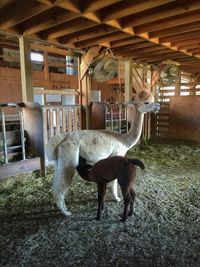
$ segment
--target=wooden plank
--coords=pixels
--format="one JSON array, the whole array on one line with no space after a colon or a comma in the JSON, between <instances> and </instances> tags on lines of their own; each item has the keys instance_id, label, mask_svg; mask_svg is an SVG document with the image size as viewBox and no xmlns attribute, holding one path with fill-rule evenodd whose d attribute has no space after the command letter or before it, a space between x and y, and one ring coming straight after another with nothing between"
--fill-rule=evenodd
<instances>
[{"instance_id":1,"label":"wooden plank","mask_svg":"<svg viewBox=\"0 0 200 267\"><path fill-rule=\"evenodd\" d=\"M29 172L35 171L36 170L40 170L41 167L40 158L38 157L30 159L27 160L24 160L8 164L0 165L0 179L3 179L11 176L15 176L15 175L24 173Z\"/></svg>"},{"instance_id":2,"label":"wooden plank","mask_svg":"<svg viewBox=\"0 0 200 267\"><path fill-rule=\"evenodd\" d=\"M72 124L72 114L71 109L72 108L68 109L67 124L67 126L68 132L72 132L73 131Z\"/></svg>"},{"instance_id":3,"label":"wooden plank","mask_svg":"<svg viewBox=\"0 0 200 267\"><path fill-rule=\"evenodd\" d=\"M50 138L54 136L54 130L53 115L53 110L54 109L50 108L49 113L49 128Z\"/></svg>"},{"instance_id":4,"label":"wooden plank","mask_svg":"<svg viewBox=\"0 0 200 267\"><path fill-rule=\"evenodd\" d=\"M32 43L31 45L31 49L37 50L40 51L44 51L49 53L58 54L56 55L72 56L74 55L73 51L70 49L62 49L55 47L43 45L35 44L37 43Z\"/></svg>"},{"instance_id":5,"label":"wooden plank","mask_svg":"<svg viewBox=\"0 0 200 267\"><path fill-rule=\"evenodd\" d=\"M56 114L56 135L59 135L60 133L60 109L58 108L55 110Z\"/></svg>"},{"instance_id":6,"label":"wooden plank","mask_svg":"<svg viewBox=\"0 0 200 267\"><path fill-rule=\"evenodd\" d=\"M146 89L145 86L145 85L140 74L139 73L137 67L133 67L132 72L134 78L136 78L132 80L136 82L138 86L137 85L137 89L138 87L137 92L139 91L143 91L142 90ZM142 69L141 69L142 71L144 70Z\"/></svg>"},{"instance_id":7,"label":"wooden plank","mask_svg":"<svg viewBox=\"0 0 200 267\"><path fill-rule=\"evenodd\" d=\"M62 133L65 133L66 131L66 108L63 108L62 111Z\"/></svg>"},{"instance_id":8,"label":"wooden plank","mask_svg":"<svg viewBox=\"0 0 200 267\"><path fill-rule=\"evenodd\" d=\"M34 89L34 93L38 94L49 95L47 94L56 95L79 95L79 92L77 91L73 91L78 89L72 89L60 90L56 90L40 89Z\"/></svg>"}]
</instances>

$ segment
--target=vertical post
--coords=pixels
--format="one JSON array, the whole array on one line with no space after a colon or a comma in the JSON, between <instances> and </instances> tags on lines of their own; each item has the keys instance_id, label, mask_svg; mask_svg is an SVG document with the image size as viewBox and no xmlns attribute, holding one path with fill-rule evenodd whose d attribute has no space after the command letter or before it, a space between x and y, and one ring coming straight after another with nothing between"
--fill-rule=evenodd
<instances>
[{"instance_id":1,"label":"vertical post","mask_svg":"<svg viewBox=\"0 0 200 267\"><path fill-rule=\"evenodd\" d=\"M87 75L85 75L81 81L81 86L82 106L83 108L82 127L86 129L90 129L90 110L89 106L91 98L91 78Z\"/></svg>"},{"instance_id":2,"label":"vertical post","mask_svg":"<svg viewBox=\"0 0 200 267\"><path fill-rule=\"evenodd\" d=\"M132 96L132 62L130 60L126 60L128 61L125 61L125 101L127 101L131 100Z\"/></svg>"},{"instance_id":3,"label":"vertical post","mask_svg":"<svg viewBox=\"0 0 200 267\"><path fill-rule=\"evenodd\" d=\"M180 94L180 89L181 77L181 73L179 70L179 74L176 82L175 83L175 96L181 95Z\"/></svg>"},{"instance_id":4,"label":"vertical post","mask_svg":"<svg viewBox=\"0 0 200 267\"><path fill-rule=\"evenodd\" d=\"M20 64L21 74L22 94L22 101L24 102L33 101L33 95L32 80L32 76L31 57L30 59L31 51L31 44L30 39L22 36L20 37L19 37L20 57Z\"/></svg>"}]
</instances>

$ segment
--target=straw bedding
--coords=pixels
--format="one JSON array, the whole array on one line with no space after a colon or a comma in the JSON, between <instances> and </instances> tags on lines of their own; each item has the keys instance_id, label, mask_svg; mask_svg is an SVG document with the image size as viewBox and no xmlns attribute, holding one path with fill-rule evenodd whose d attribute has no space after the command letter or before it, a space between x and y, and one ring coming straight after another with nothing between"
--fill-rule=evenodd
<instances>
[{"instance_id":1,"label":"straw bedding","mask_svg":"<svg viewBox=\"0 0 200 267\"><path fill-rule=\"evenodd\" d=\"M100 223L94 220L97 205L95 184L82 181L78 175L73 179L73 183L66 200L68 206L73 213L70 217L64 219L51 200L52 167L48 169L48 175L44 178L35 173L31 173L10 178L0 182L0 266L12 267L51 266L61 267L78 266L84 267L95 266L137 266L179 266L196 267L200 265L200 145L180 143L172 144L165 144L153 143L147 148L136 147L129 151L128 156L138 158L144 162L146 170L142 171L138 168L137 174L136 199L133 217L129 218L126 223L120 223L118 215L123 209L123 202L117 203L110 201L108 195L104 212Z\"/></svg>"}]
</instances>

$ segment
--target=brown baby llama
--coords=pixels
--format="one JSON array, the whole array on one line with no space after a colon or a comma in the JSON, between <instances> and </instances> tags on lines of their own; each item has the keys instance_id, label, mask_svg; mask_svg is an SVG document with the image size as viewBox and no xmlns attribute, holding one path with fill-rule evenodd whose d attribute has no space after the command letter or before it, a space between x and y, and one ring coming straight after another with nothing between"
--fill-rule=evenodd
<instances>
[{"instance_id":1,"label":"brown baby llama","mask_svg":"<svg viewBox=\"0 0 200 267\"><path fill-rule=\"evenodd\" d=\"M127 218L133 214L133 207L135 196L135 187L136 173L136 169L135 165L139 166L143 171L145 168L144 164L140 160L136 159L130 159L120 156L114 156L99 161L92 166L88 164L84 158L80 157L79 160L79 165L77 166L77 170L80 176L84 179L88 181L95 182L97 183L98 195L98 207L96 220L100 220L102 211L104 207L104 203L105 199L107 183L108 183L117 179L120 186L124 201L124 211L122 215L121 221L124 222Z\"/></svg>"}]
</instances>

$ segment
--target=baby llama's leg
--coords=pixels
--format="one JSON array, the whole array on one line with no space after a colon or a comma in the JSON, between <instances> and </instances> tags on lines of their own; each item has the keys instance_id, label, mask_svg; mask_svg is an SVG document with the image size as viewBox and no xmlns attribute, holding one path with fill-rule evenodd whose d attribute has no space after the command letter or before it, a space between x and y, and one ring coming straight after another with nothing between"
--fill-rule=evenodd
<instances>
[{"instance_id":1,"label":"baby llama's leg","mask_svg":"<svg viewBox=\"0 0 200 267\"><path fill-rule=\"evenodd\" d=\"M130 209L128 215L128 216L132 216L133 214L133 207L135 199L136 194L133 187L132 189L131 187L130 192L132 200L130 205Z\"/></svg>"},{"instance_id":2,"label":"baby llama's leg","mask_svg":"<svg viewBox=\"0 0 200 267\"><path fill-rule=\"evenodd\" d=\"M96 220L100 220L102 211L104 208L105 199L106 193L106 184L98 184L97 182L98 196L98 208L97 213Z\"/></svg>"}]
</instances>

